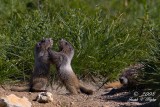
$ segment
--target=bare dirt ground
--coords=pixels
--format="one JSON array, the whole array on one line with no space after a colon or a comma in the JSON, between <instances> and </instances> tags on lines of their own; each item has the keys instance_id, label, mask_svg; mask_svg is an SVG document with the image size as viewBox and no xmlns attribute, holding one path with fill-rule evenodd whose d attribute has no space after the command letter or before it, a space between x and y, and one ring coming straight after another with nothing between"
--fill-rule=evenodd
<instances>
[{"instance_id":1,"label":"bare dirt ground","mask_svg":"<svg viewBox=\"0 0 160 107\"><path fill-rule=\"evenodd\" d=\"M29 100L32 104L32 107L136 107L144 104L137 102L132 102L128 101L129 95L128 97L128 92L125 92L113 95L104 95L107 93L106 89L102 88L101 89L97 91L98 87L97 84L94 83L90 84L92 83L88 84L87 85L87 86L95 90L94 94L89 96L84 94L74 95L70 95L66 94L68 93L64 87L56 89L58 87L55 83L53 86L53 89L51 93L53 94L54 101L50 103L43 104L33 101L33 99L35 99L38 93L24 92L16 92L10 91L10 88L13 86L7 85L3 85L3 87L0 87L0 97L3 96L7 95L14 94L20 97L22 97L24 96L29 99ZM24 84L20 85L23 86L23 85Z\"/></svg>"}]
</instances>

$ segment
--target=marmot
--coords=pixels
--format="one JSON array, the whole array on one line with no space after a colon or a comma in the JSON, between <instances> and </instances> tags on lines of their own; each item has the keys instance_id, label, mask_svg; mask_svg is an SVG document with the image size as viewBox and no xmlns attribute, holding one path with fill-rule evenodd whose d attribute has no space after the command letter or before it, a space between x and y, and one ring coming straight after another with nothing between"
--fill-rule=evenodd
<instances>
[{"instance_id":1,"label":"marmot","mask_svg":"<svg viewBox=\"0 0 160 107\"><path fill-rule=\"evenodd\" d=\"M137 84L138 80L137 82L137 78L140 74L139 75L140 71L141 71L145 69L145 65L138 63L139 64L132 65L125 69L124 70L121 75L120 74L119 80L121 84L126 85L129 87L131 87Z\"/></svg>"},{"instance_id":2,"label":"marmot","mask_svg":"<svg viewBox=\"0 0 160 107\"><path fill-rule=\"evenodd\" d=\"M30 80L29 86L23 87L14 87L10 90L15 91L25 91L38 92L47 91L47 85L49 85L50 71L50 65L49 58L48 49L52 47L53 43L52 39L51 38L48 38L44 39L37 43L34 50L34 54L35 60L34 64L35 64L34 70Z\"/></svg>"},{"instance_id":3,"label":"marmot","mask_svg":"<svg viewBox=\"0 0 160 107\"><path fill-rule=\"evenodd\" d=\"M72 45L70 43L63 39L62 38L59 42L59 46L60 52L51 51L53 50L49 49L49 51L50 61L54 64L55 64L57 71L59 77L61 81L65 86L68 91L72 94L78 94L80 92L84 93L88 95L89 95L93 94L93 90L88 89L86 88L82 85L73 71L71 65L71 61L74 55L74 49Z\"/></svg>"},{"instance_id":4,"label":"marmot","mask_svg":"<svg viewBox=\"0 0 160 107\"><path fill-rule=\"evenodd\" d=\"M131 89L137 87L138 83L137 77L141 74L139 74L140 72L141 71L145 69L145 65L143 64L137 63L139 64L136 64L132 65L125 69L124 69L122 73L119 77L119 81L114 82L106 84L104 87L106 88L110 88L121 89L119 88L127 89Z\"/></svg>"}]
</instances>

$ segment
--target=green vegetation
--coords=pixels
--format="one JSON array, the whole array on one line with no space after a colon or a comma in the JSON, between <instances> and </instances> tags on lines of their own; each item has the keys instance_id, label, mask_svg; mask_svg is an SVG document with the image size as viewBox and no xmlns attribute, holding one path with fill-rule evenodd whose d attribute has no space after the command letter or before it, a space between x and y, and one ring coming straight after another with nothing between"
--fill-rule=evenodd
<instances>
[{"instance_id":1,"label":"green vegetation","mask_svg":"<svg viewBox=\"0 0 160 107\"><path fill-rule=\"evenodd\" d=\"M36 43L44 37L49 37L53 38L54 42L54 50L57 50L57 43L60 38L65 38L73 44L75 48L75 55L72 63L74 71L78 74L83 74L90 72L95 75L101 75L115 79L121 71L121 70L129 65L138 61L145 60L159 64L160 38L159 32L160 24L160 14L158 13L160 10L160 1L156 0L150 1L152 0L32 0L0 0L0 55L0 82L15 80L25 80L29 78L29 75L32 71L34 64L33 50ZM160 66L157 66L157 70L153 77L157 79L155 81L159 82L158 77L160 77Z\"/></svg>"}]
</instances>

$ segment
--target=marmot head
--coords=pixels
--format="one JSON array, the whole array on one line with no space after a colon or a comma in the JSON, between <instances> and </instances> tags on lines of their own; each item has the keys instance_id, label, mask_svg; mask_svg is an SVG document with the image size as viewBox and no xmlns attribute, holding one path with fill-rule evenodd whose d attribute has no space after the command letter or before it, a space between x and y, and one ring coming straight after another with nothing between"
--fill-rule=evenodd
<instances>
[{"instance_id":1,"label":"marmot head","mask_svg":"<svg viewBox=\"0 0 160 107\"><path fill-rule=\"evenodd\" d=\"M137 77L139 76L139 72L143 69L144 69L144 65L142 64L136 64L134 65L133 65L125 69L124 70L120 76L119 79L120 83L124 85L136 85L137 81Z\"/></svg>"},{"instance_id":2,"label":"marmot head","mask_svg":"<svg viewBox=\"0 0 160 107\"><path fill-rule=\"evenodd\" d=\"M48 49L50 49L53 45L53 40L50 38L43 38L41 41L36 44L35 49L35 57L39 57L44 56Z\"/></svg>"},{"instance_id":3,"label":"marmot head","mask_svg":"<svg viewBox=\"0 0 160 107\"><path fill-rule=\"evenodd\" d=\"M62 38L59 42L59 51L63 52L65 54L72 59L72 58L74 54L74 49L72 45L70 45L72 44L67 41L63 39Z\"/></svg>"},{"instance_id":4,"label":"marmot head","mask_svg":"<svg viewBox=\"0 0 160 107\"><path fill-rule=\"evenodd\" d=\"M38 50L47 50L53 46L53 40L50 38L43 38L41 41L36 44L37 51Z\"/></svg>"}]
</instances>

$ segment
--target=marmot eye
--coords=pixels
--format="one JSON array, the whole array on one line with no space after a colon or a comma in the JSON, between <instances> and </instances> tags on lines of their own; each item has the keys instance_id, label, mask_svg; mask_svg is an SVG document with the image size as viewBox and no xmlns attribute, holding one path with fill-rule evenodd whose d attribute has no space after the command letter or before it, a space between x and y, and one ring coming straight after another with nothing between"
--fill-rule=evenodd
<instances>
[{"instance_id":1,"label":"marmot eye","mask_svg":"<svg viewBox=\"0 0 160 107\"><path fill-rule=\"evenodd\" d=\"M65 42L65 46L66 45L69 43Z\"/></svg>"}]
</instances>

